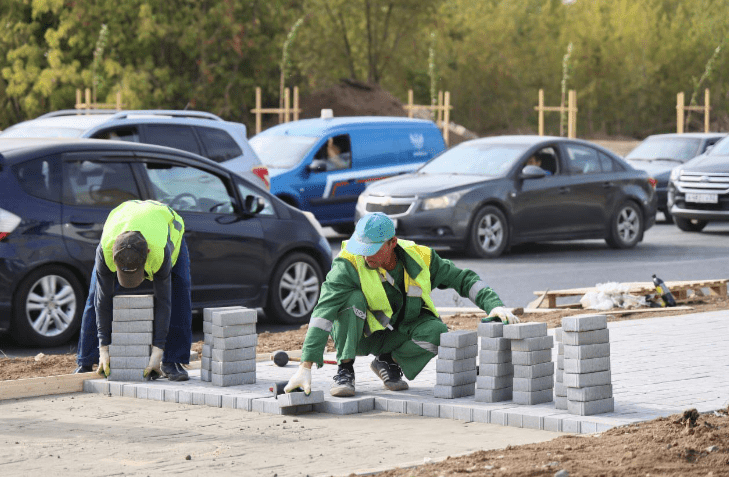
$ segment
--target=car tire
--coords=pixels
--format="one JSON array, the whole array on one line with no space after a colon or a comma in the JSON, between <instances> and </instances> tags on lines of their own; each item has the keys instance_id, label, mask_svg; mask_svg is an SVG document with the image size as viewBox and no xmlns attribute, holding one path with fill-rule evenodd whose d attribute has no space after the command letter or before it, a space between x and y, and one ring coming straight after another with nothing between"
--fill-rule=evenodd
<instances>
[{"instance_id":1,"label":"car tire","mask_svg":"<svg viewBox=\"0 0 729 477\"><path fill-rule=\"evenodd\" d=\"M623 249L632 248L642 240L644 229L642 213L637 204L631 201L625 201L617 210L613 216L610 223L609 236L605 239L610 248Z\"/></svg>"},{"instance_id":2,"label":"car tire","mask_svg":"<svg viewBox=\"0 0 729 477\"><path fill-rule=\"evenodd\" d=\"M284 257L276 267L270 283L268 301L264 310L268 319L288 324L298 324L307 323L318 300L321 287L324 277L320 266L314 258L304 253L296 252Z\"/></svg>"},{"instance_id":3,"label":"car tire","mask_svg":"<svg viewBox=\"0 0 729 477\"><path fill-rule=\"evenodd\" d=\"M337 233L341 235L344 235L351 236L355 229L355 225L356 224L353 223L349 224L342 224L332 225L331 228Z\"/></svg>"},{"instance_id":4,"label":"car tire","mask_svg":"<svg viewBox=\"0 0 729 477\"><path fill-rule=\"evenodd\" d=\"M468 236L466 242L466 250L469 256L480 258L495 258L501 255L508 246L509 238L509 232L508 223L506 217L497 207L491 206L486 206L478 210L471 223Z\"/></svg>"},{"instance_id":5,"label":"car tire","mask_svg":"<svg viewBox=\"0 0 729 477\"><path fill-rule=\"evenodd\" d=\"M689 219L674 217L675 223L680 230L687 232L700 232L705 228L709 221L694 219Z\"/></svg>"},{"instance_id":6,"label":"car tire","mask_svg":"<svg viewBox=\"0 0 729 477\"><path fill-rule=\"evenodd\" d=\"M61 266L54 265L44 267L33 271L21 281L14 295L11 335L21 344L42 347L57 346L65 343L79 330L85 302L85 295L78 279L71 271Z\"/></svg>"},{"instance_id":7,"label":"car tire","mask_svg":"<svg viewBox=\"0 0 729 477\"><path fill-rule=\"evenodd\" d=\"M663 211L664 218L664 222L667 224L671 224L674 223L674 219L673 217L668 210L664 210L666 211Z\"/></svg>"}]
</instances>

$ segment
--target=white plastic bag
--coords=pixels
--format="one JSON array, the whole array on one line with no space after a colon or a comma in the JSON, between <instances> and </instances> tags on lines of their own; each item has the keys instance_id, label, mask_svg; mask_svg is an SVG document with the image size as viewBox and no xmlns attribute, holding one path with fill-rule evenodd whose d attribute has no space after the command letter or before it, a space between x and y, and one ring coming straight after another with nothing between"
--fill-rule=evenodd
<instances>
[{"instance_id":1,"label":"white plastic bag","mask_svg":"<svg viewBox=\"0 0 729 477\"><path fill-rule=\"evenodd\" d=\"M595 285L596 290L587 293L579 300L583 308L602 311L609 310L616 307L623 308L632 308L646 305L645 297L637 297L628 293L628 285L615 282L609 282Z\"/></svg>"}]
</instances>

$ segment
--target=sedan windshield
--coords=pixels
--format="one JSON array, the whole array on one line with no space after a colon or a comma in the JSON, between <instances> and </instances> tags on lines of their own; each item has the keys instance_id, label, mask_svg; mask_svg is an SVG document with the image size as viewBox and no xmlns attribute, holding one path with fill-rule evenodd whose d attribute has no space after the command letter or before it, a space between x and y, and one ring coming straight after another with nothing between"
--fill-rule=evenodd
<instances>
[{"instance_id":1,"label":"sedan windshield","mask_svg":"<svg viewBox=\"0 0 729 477\"><path fill-rule=\"evenodd\" d=\"M320 139L315 137L272 135L266 135L264 136L256 136L250 139L249 143L264 164L269 168L289 169L297 165L311 149L311 147Z\"/></svg>"},{"instance_id":2,"label":"sedan windshield","mask_svg":"<svg viewBox=\"0 0 729 477\"><path fill-rule=\"evenodd\" d=\"M670 159L684 162L694 157L699 154L700 140L695 138L656 138L646 140L640 144L627 155L624 159L635 160L647 160Z\"/></svg>"},{"instance_id":3,"label":"sedan windshield","mask_svg":"<svg viewBox=\"0 0 729 477\"><path fill-rule=\"evenodd\" d=\"M713 156L729 156L729 140L725 138L716 143L709 151L707 154Z\"/></svg>"},{"instance_id":4,"label":"sedan windshield","mask_svg":"<svg viewBox=\"0 0 729 477\"><path fill-rule=\"evenodd\" d=\"M0 137L11 138L71 138L80 137L84 133L83 129L57 127L17 127L5 130L0 136Z\"/></svg>"},{"instance_id":5,"label":"sedan windshield","mask_svg":"<svg viewBox=\"0 0 729 477\"><path fill-rule=\"evenodd\" d=\"M468 144L464 143L445 152L420 168L419 173L437 174L442 173L473 175L500 176L506 173L530 146L514 144L491 144L485 143Z\"/></svg>"}]
</instances>

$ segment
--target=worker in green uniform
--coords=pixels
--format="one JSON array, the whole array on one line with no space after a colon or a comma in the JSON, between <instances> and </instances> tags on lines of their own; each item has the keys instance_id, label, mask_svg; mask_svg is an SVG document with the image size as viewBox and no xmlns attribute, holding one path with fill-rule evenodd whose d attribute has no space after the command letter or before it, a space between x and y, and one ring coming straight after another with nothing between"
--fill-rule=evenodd
<instances>
[{"instance_id":1,"label":"worker in green uniform","mask_svg":"<svg viewBox=\"0 0 729 477\"><path fill-rule=\"evenodd\" d=\"M395 238L395 224L383 213L372 213L361 217L350 240L343 242L341 250L325 280L318 303L313 312L303 347L299 369L286 385L285 391L289 392L300 387L308 394L311 388L311 365L323 366L323 353L330 333L336 346L338 370L329 393L339 397L353 396L355 392L354 359L358 356L376 355L370 367L382 380L387 389L395 391L408 389L408 383L401 378L414 379L432 358L437 355L441 334L449 330L440 319L430 296L432 288L452 289L504 323L518 323L519 319L506 309L497 294L473 271L459 269L449 260L441 258L433 249Z\"/></svg>"}]
</instances>

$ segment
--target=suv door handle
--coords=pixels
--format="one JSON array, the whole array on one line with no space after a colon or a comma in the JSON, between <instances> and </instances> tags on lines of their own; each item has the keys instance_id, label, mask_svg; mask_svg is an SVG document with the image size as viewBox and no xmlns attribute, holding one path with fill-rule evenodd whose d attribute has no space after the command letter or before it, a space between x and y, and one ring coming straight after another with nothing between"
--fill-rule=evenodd
<instances>
[{"instance_id":1,"label":"suv door handle","mask_svg":"<svg viewBox=\"0 0 729 477\"><path fill-rule=\"evenodd\" d=\"M571 190L571 188L566 186L564 187L560 187L559 190L559 194L566 194L570 192Z\"/></svg>"},{"instance_id":2,"label":"suv door handle","mask_svg":"<svg viewBox=\"0 0 729 477\"><path fill-rule=\"evenodd\" d=\"M614 183L611 181L606 181L608 182L604 182L603 185L604 188L607 189L614 187Z\"/></svg>"},{"instance_id":3,"label":"suv door handle","mask_svg":"<svg viewBox=\"0 0 729 477\"><path fill-rule=\"evenodd\" d=\"M94 224L94 222L90 221L86 218L78 216L71 216L69 221L72 225L80 227L91 228Z\"/></svg>"}]
</instances>

